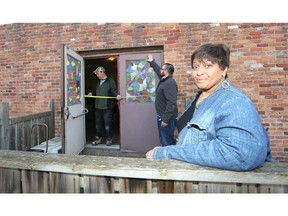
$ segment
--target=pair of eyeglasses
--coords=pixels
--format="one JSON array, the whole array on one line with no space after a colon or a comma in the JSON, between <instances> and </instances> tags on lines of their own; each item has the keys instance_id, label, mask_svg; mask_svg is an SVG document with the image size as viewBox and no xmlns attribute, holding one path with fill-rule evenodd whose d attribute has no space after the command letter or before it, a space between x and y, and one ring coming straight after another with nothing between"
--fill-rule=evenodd
<instances>
[{"instance_id":1,"label":"pair of eyeglasses","mask_svg":"<svg viewBox=\"0 0 288 216\"><path fill-rule=\"evenodd\" d=\"M96 74L97 72L102 73L104 73L104 71L97 71L93 73Z\"/></svg>"},{"instance_id":2,"label":"pair of eyeglasses","mask_svg":"<svg viewBox=\"0 0 288 216\"><path fill-rule=\"evenodd\" d=\"M160 70L167 70L164 68L160 68Z\"/></svg>"}]
</instances>

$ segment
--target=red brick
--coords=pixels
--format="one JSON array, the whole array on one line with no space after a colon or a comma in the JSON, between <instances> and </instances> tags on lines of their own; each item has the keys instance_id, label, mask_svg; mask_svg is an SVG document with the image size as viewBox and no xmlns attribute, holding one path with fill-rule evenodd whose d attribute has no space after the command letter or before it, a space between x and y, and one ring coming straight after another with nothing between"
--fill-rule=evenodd
<instances>
[{"instance_id":1,"label":"red brick","mask_svg":"<svg viewBox=\"0 0 288 216\"><path fill-rule=\"evenodd\" d=\"M178 101L180 114L184 111L185 99L193 97L197 89L190 74L185 71L191 70L190 61L191 54L197 46L208 42L228 44L231 48L231 66L228 71L229 81L244 91L254 102L264 125L269 127L269 134L271 142L272 154L275 159L281 161L288 161L288 131L288 103L287 99L288 91L288 79L287 48L287 23L246 23L228 24L222 23L218 26L207 23L114 23L99 25L92 23L63 24L59 23L46 24L42 23L14 23L16 24L0 25L0 71L1 75L0 84L0 102L7 102L11 105L10 116L19 116L31 113L46 111L49 99L55 98L55 121L58 135L61 127L60 111L61 89L61 44L65 44L69 47L78 50L88 50L109 49L131 47L164 46L164 61L174 64L177 71L175 78L179 86L179 94ZM226 29L232 25L238 25L240 29ZM261 68L251 68L251 64L264 66Z\"/></svg>"}]
</instances>

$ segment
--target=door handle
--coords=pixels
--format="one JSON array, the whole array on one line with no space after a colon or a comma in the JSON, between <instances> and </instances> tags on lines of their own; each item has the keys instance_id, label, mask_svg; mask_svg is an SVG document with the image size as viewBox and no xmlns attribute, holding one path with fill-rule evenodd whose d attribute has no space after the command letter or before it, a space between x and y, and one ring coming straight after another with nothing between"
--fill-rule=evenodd
<instances>
[{"instance_id":1,"label":"door handle","mask_svg":"<svg viewBox=\"0 0 288 216\"><path fill-rule=\"evenodd\" d=\"M83 111L84 112L76 116L74 116L70 114L72 118L73 119L74 119L87 114L89 112L87 108L84 108Z\"/></svg>"},{"instance_id":2,"label":"door handle","mask_svg":"<svg viewBox=\"0 0 288 216\"><path fill-rule=\"evenodd\" d=\"M69 110L69 107L65 107L64 116L65 114L65 117L66 121L69 117L69 116L73 117L71 118L74 119L87 114L89 112L87 108L84 108L82 112L84 112L78 115L74 116L73 116Z\"/></svg>"}]
</instances>

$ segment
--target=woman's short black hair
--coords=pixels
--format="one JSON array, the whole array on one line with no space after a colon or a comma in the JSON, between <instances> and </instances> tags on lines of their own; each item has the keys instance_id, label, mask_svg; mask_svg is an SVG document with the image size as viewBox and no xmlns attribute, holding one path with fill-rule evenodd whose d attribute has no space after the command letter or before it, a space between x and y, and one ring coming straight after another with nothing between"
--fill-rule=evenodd
<instances>
[{"instance_id":1,"label":"woman's short black hair","mask_svg":"<svg viewBox=\"0 0 288 216\"><path fill-rule=\"evenodd\" d=\"M224 44L213 44L207 43L209 44L204 44L197 48L193 53L191 57L191 66L193 67L194 58L200 61L202 61L205 59L210 61L214 64L215 63L217 63L221 69L222 70L224 70L230 66L230 50L228 46Z\"/></svg>"}]
</instances>

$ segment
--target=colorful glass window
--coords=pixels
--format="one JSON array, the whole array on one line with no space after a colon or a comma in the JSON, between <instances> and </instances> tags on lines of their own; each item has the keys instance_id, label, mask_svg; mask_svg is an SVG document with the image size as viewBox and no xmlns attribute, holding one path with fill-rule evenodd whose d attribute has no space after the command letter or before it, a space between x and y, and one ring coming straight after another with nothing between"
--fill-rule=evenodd
<instances>
[{"instance_id":1,"label":"colorful glass window","mask_svg":"<svg viewBox=\"0 0 288 216\"><path fill-rule=\"evenodd\" d=\"M147 102L155 102L155 89L156 91L155 84L155 73L153 69L150 65L146 60L130 60L126 61L126 102L138 102L142 103Z\"/></svg>"},{"instance_id":2,"label":"colorful glass window","mask_svg":"<svg viewBox=\"0 0 288 216\"><path fill-rule=\"evenodd\" d=\"M67 55L66 69L67 87L67 105L69 106L77 104L81 104L81 61L78 60L69 55Z\"/></svg>"}]
</instances>

